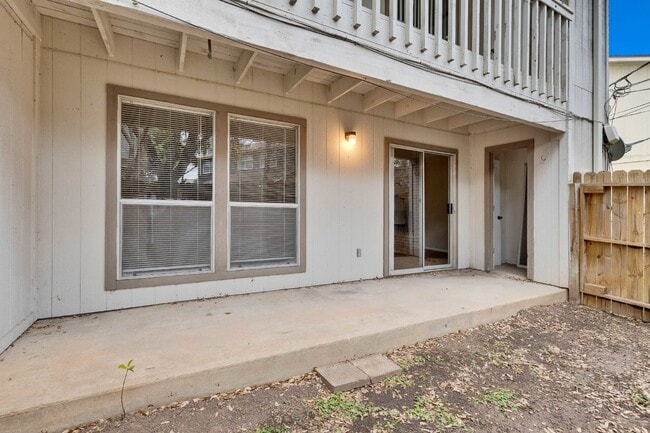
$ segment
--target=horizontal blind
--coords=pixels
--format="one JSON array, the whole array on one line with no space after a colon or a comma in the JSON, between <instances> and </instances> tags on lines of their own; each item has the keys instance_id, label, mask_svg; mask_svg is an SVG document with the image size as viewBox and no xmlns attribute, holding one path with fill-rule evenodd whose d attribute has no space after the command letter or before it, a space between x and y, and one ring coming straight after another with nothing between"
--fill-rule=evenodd
<instances>
[{"instance_id":1,"label":"horizontal blind","mask_svg":"<svg viewBox=\"0 0 650 433\"><path fill-rule=\"evenodd\" d=\"M297 264L298 238L297 165L299 126L248 117L231 116L229 124L230 254L230 266L234 268L288 265Z\"/></svg>"},{"instance_id":2,"label":"horizontal blind","mask_svg":"<svg viewBox=\"0 0 650 433\"><path fill-rule=\"evenodd\" d=\"M229 151L230 155L230 200L234 202L278 203L296 203L296 160L298 127L294 125L267 123L248 118L233 117L230 121Z\"/></svg>"},{"instance_id":3,"label":"horizontal blind","mask_svg":"<svg viewBox=\"0 0 650 433\"><path fill-rule=\"evenodd\" d=\"M122 276L129 276L166 272L176 272L192 270L207 271L211 269L211 236L212 228L210 207L144 205L122 204Z\"/></svg>"},{"instance_id":4,"label":"horizontal blind","mask_svg":"<svg viewBox=\"0 0 650 433\"><path fill-rule=\"evenodd\" d=\"M125 278L162 273L169 274L212 270L213 183L214 113L149 101L122 99L120 106L120 253L121 277Z\"/></svg>"},{"instance_id":5,"label":"horizontal blind","mask_svg":"<svg viewBox=\"0 0 650 433\"><path fill-rule=\"evenodd\" d=\"M163 106L155 106L123 101L121 105L120 145L121 161L121 197L126 198L170 200L212 200L212 164L214 135L213 130L213 119L212 114L186 111Z\"/></svg>"},{"instance_id":6,"label":"horizontal blind","mask_svg":"<svg viewBox=\"0 0 650 433\"><path fill-rule=\"evenodd\" d=\"M297 241L297 208L268 207L249 207L231 206L231 266L235 267L240 266L284 265L296 263Z\"/></svg>"}]
</instances>

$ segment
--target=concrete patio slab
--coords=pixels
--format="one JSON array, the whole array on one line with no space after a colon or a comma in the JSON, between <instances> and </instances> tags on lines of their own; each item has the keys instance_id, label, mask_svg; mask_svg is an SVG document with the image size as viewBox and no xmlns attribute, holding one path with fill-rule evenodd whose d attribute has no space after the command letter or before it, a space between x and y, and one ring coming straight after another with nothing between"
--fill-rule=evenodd
<instances>
[{"instance_id":1,"label":"concrete patio slab","mask_svg":"<svg viewBox=\"0 0 650 433\"><path fill-rule=\"evenodd\" d=\"M39 321L0 356L0 433L54 432L73 425L121 413L119 397L123 371L116 368L118 364L133 359L137 369L127 380L124 402L128 410L285 379L321 366L378 353L459 330L506 318L525 308L566 301L567 294L563 289L471 271L459 271L401 277L163 305L66 318Z\"/></svg>"},{"instance_id":2,"label":"concrete patio slab","mask_svg":"<svg viewBox=\"0 0 650 433\"><path fill-rule=\"evenodd\" d=\"M350 362L346 361L332 365L316 368L316 371L319 375L328 389L334 393L347 391L370 384L370 377Z\"/></svg>"},{"instance_id":3,"label":"concrete patio slab","mask_svg":"<svg viewBox=\"0 0 650 433\"><path fill-rule=\"evenodd\" d=\"M350 361L353 365L367 375L370 379L371 383L378 383L388 377L401 373L402 369L396 364L385 356L377 354Z\"/></svg>"}]
</instances>

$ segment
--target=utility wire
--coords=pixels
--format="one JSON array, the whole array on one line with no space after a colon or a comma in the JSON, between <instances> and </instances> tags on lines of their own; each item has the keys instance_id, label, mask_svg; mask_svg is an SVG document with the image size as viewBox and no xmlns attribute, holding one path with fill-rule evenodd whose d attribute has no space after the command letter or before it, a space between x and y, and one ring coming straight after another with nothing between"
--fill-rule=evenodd
<instances>
[{"instance_id":1,"label":"utility wire","mask_svg":"<svg viewBox=\"0 0 650 433\"><path fill-rule=\"evenodd\" d=\"M626 80L632 75L637 72L650 65L650 61L648 61L640 66L629 73L620 78L616 81L610 84L609 87L615 86L613 87L617 86L619 82Z\"/></svg>"}]
</instances>

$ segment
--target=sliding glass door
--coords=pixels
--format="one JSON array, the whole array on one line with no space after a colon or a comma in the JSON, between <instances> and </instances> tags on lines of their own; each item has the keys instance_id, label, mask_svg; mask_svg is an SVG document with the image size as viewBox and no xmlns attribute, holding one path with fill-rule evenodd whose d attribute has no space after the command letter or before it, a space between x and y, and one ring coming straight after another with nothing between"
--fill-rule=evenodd
<instances>
[{"instance_id":1,"label":"sliding glass door","mask_svg":"<svg viewBox=\"0 0 650 433\"><path fill-rule=\"evenodd\" d=\"M439 268L448 268L453 266L453 245L452 231L454 210L453 199L453 176L455 155L437 152L432 152L395 145L390 145L390 210L389 268L391 274L406 273Z\"/></svg>"}]
</instances>

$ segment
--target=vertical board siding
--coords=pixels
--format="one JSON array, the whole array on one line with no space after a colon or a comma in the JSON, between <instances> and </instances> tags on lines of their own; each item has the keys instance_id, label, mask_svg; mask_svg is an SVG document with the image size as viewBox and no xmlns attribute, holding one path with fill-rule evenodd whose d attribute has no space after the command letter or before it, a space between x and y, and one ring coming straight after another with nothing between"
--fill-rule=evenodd
<instances>
[{"instance_id":1,"label":"vertical board siding","mask_svg":"<svg viewBox=\"0 0 650 433\"><path fill-rule=\"evenodd\" d=\"M12 219L11 204L11 182L2 181L0 185L0 245L9 246L9 248L0 248L0 276L0 293L7 302L0 302L0 335L5 336L15 325L12 316L11 289L10 279L12 255L11 232ZM0 151L2 155L0 159L0 173L3 179L11 179L12 174L12 159L11 130L11 111L13 107L12 86L10 79L12 75L11 66L14 64L11 57L12 51L4 48L0 53L0 100L8 101L6 114L0 117ZM16 38L12 35L19 29L4 10L0 9L0 33L2 41L6 41L8 46L10 40Z\"/></svg>"},{"instance_id":2,"label":"vertical board siding","mask_svg":"<svg viewBox=\"0 0 650 433\"><path fill-rule=\"evenodd\" d=\"M325 87L305 81L288 98L284 94L282 75L253 68L240 86L233 86L230 62L212 61L188 51L184 73L176 73L174 49L117 35L116 58L107 60L96 47L96 39L84 27L46 18L45 27L53 32L43 44L42 117L41 166L48 181L38 186L42 201L39 223L44 236L39 245L40 274L39 317L47 317L124 308L205 297L297 287L383 276L383 179L385 169L384 138L389 137L457 148L467 143L466 137L393 120L391 101L367 114L362 111L362 96L350 93L333 104L327 104ZM307 272L302 274L221 281L104 292L105 161L106 83L121 85L287 115L307 118ZM359 139L355 147L346 149L343 136L345 130L356 130ZM362 248L362 257L356 257L356 248Z\"/></svg>"},{"instance_id":3,"label":"vertical board siding","mask_svg":"<svg viewBox=\"0 0 650 433\"><path fill-rule=\"evenodd\" d=\"M35 290L35 259L33 255L36 236L34 215L35 207L34 196L35 174L33 168L36 158L34 147L36 135L34 135L36 110L35 99L35 42L4 8L0 7L0 62L0 98L2 102L3 114L0 119L0 205L0 353L34 321L36 307Z\"/></svg>"},{"instance_id":4,"label":"vertical board siding","mask_svg":"<svg viewBox=\"0 0 650 433\"><path fill-rule=\"evenodd\" d=\"M81 155L81 60L79 56L64 52L53 52L52 109L53 163L53 207L52 211L53 231L53 253L52 314L56 316L73 314L80 309L80 276L82 264L80 247L81 243L81 205L80 201L81 185L87 179L82 179L80 171Z\"/></svg>"}]
</instances>

